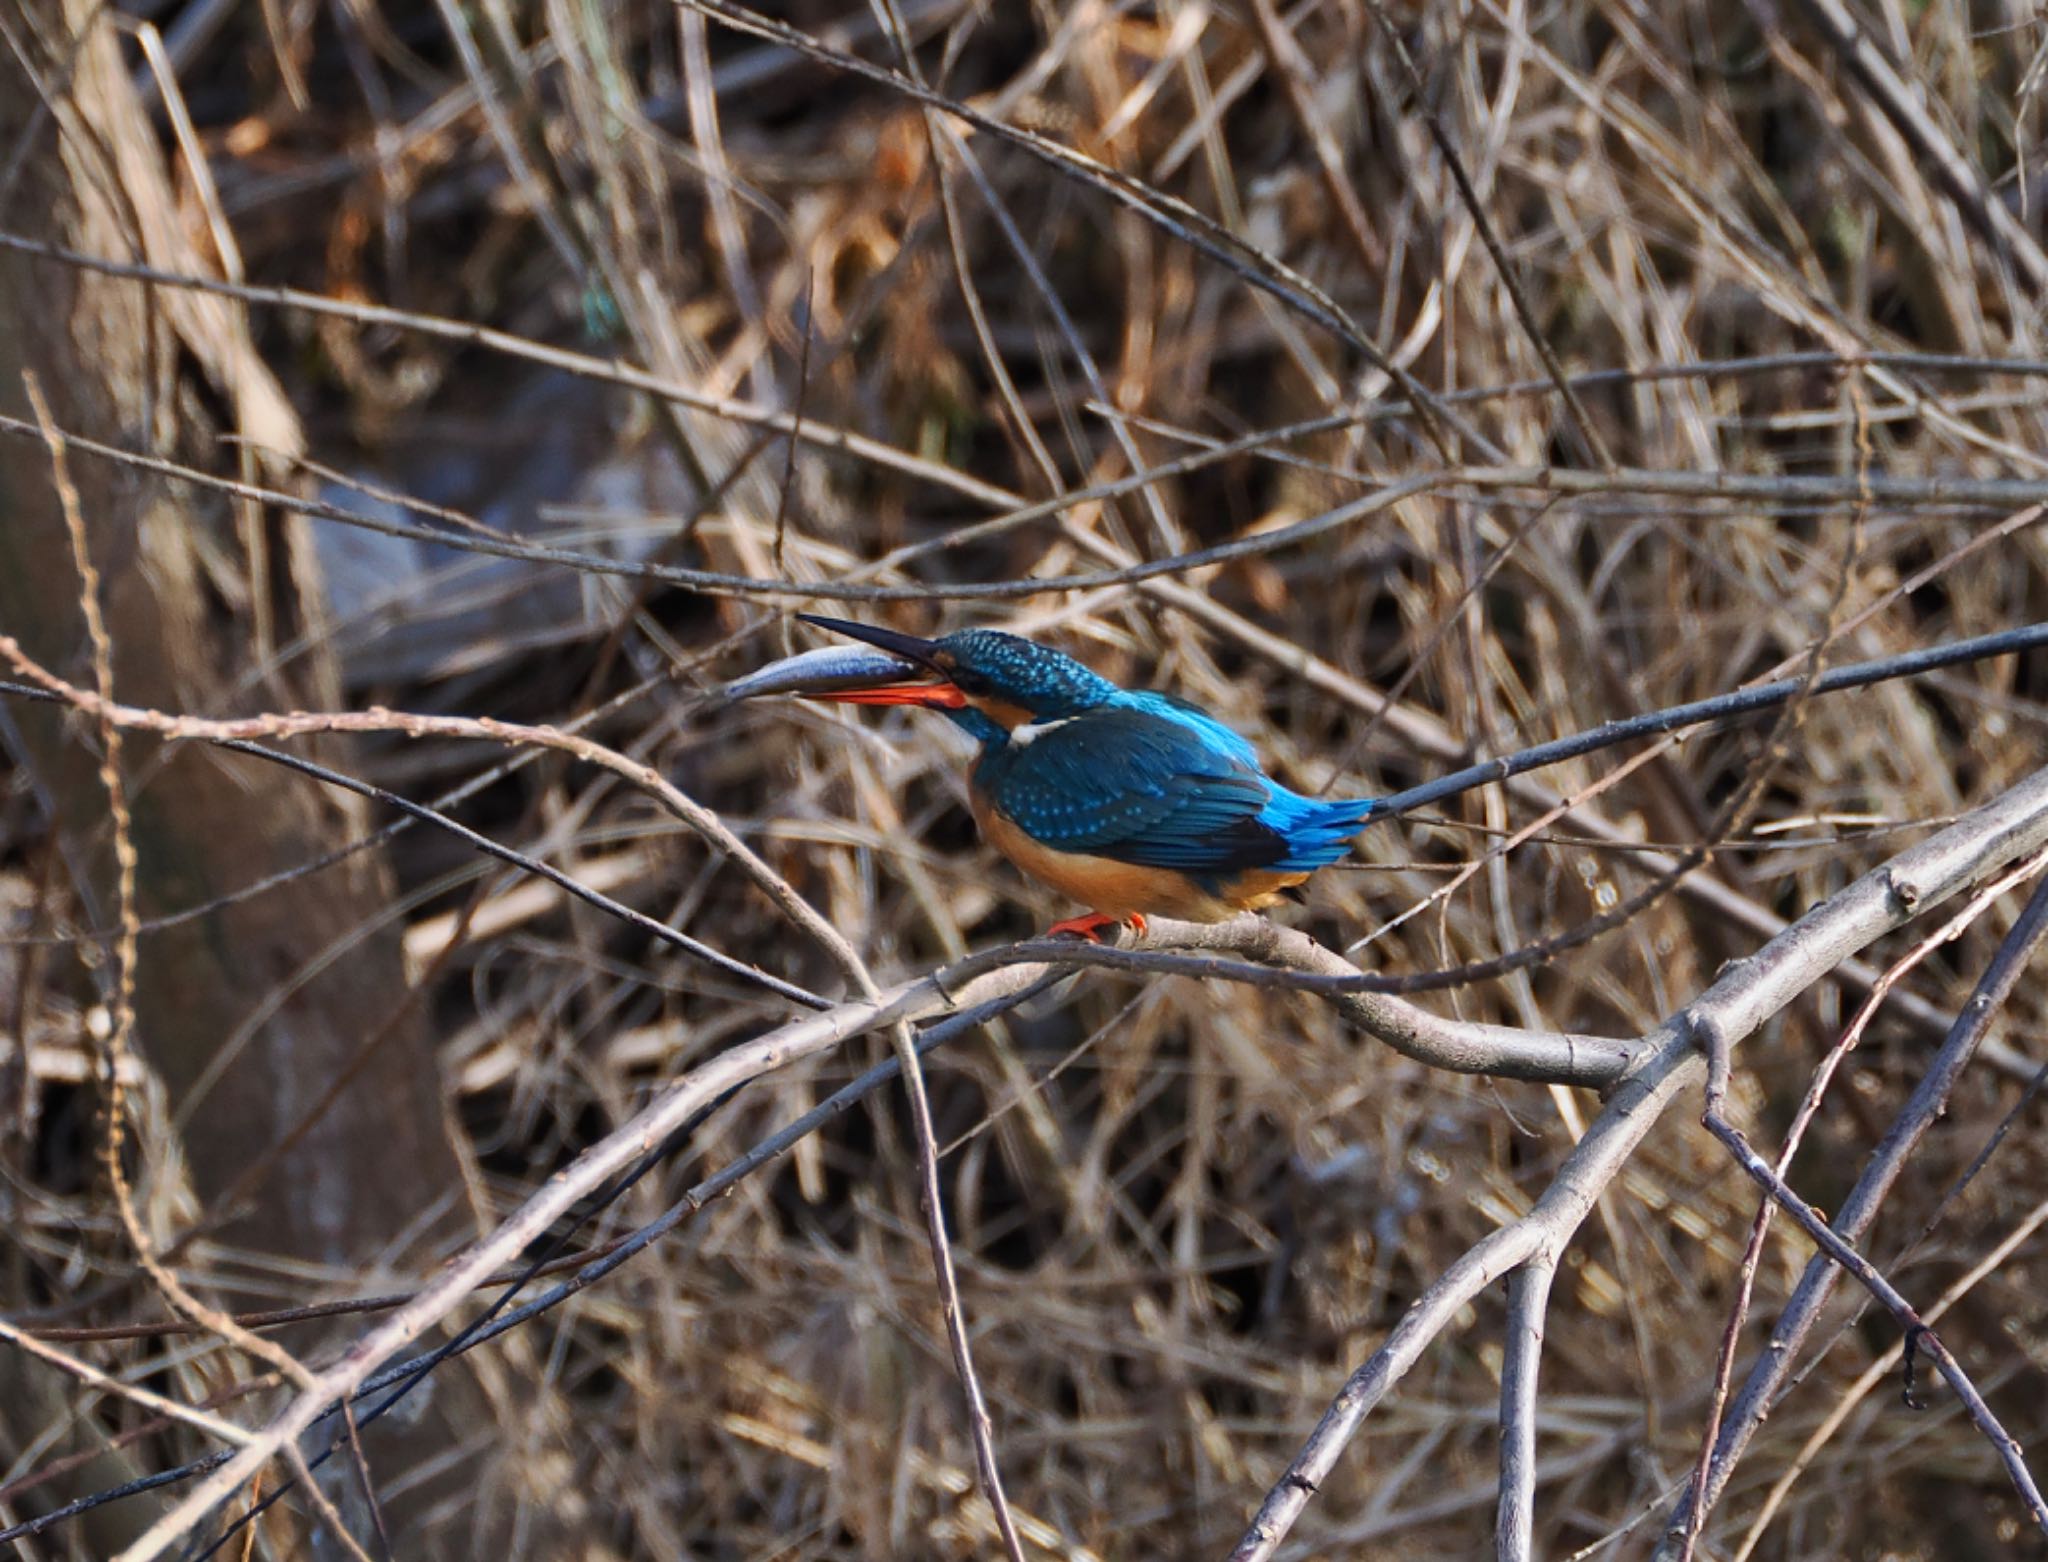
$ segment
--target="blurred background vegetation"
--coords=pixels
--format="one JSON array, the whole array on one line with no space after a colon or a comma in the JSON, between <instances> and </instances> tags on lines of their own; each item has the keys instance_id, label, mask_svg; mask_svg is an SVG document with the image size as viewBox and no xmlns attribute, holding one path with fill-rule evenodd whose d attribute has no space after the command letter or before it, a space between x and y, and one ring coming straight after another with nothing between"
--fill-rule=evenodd
<instances>
[{"instance_id":1,"label":"blurred background vegetation","mask_svg":"<svg viewBox=\"0 0 2048 1562\"><path fill-rule=\"evenodd\" d=\"M920 633L999 623L1217 711L1302 790L1362 793L1773 671L1845 624L1828 656L1853 660L2048 616L2040 235L2041 18L2001 3L1488 0L1378 12L1370 0L790 1L777 20L1115 171L1097 176L684 4L457 0L3 0L0 229L17 240L387 312L153 286L15 245L0 257L0 410L26 420L21 371L39 374L67 431L381 520L764 579L945 588L863 611ZM1093 972L949 1047L930 1065L951 1231L1012 1500L1046 1556L1219 1556L1348 1371L1457 1252L1528 1205L1598 1102L1557 1089L1440 1076L1355 1039L1313 998ZM790 1008L423 829L263 896L241 894L389 817L241 759L135 749L146 916L208 910L143 937L137 1173L154 1235L208 1295L250 1309L401 1289L693 1061L785 1019ZM892 979L1068 914L976 842L951 729L913 714L711 707L704 690L792 647L787 596L681 588L364 530L75 454L128 699L217 714L368 703L590 727L720 811ZM933 1291L901 1101L884 1092L546 1320L458 1362L380 1470L405 1555L903 1559L993 1554ZM1642 1032L1787 918L2042 762L2046 665L2035 656L1817 702L1776 752L1753 726L1686 742L1425 906L1537 803L1501 788L1368 835L1289 919L1393 974L1484 959L1581 924L1644 886L1765 763L1758 804L1683 891L1532 971L1427 1000L1472 1019L1624 1035ZM87 731L11 708L0 784L2 1312L71 1327L159 1317L97 1179L89 1017L103 996L108 842ZM1754 1196L1689 1119L1659 1130L1576 1244L1549 1325L1538 1554L1643 1556L1690 1465ZM1989 1450L1947 1402L1915 1416L1887 1388L1858 1405L1753 1538L1766 1492L1892 1332L1841 1305L1823 1357L1769 1422L1706 1532L1712 1556L1950 1558L2022 1554L2021 1514ZM1501 1304L1493 1293L1379 1412L1309 1510L1290 1555L1471 1556L1491 1547ZM548 756L482 784L458 816L753 965L830 993L837 975L740 876L616 781ZM2036 1107L1927 1243L1900 1249L2023 1087L2048 1004L2029 983L1900 1190L1870 1249L1912 1296L1934 1296L2030 1208L2048 1170ZM0 1394L0 1525L203 1450L204 1441L12 1359ZM1914 972L1833 1091L1794 1180L1832 1206L2011 920L2005 904ZM16 428L0 454L0 627L82 679L76 589L41 444ZM1972 1291L1944 1329L2022 1443L2048 1432L2048 1251L2036 1238ZM615 1237L888 1050L874 1037L748 1090L577 1241ZM1768 1146L1859 992L1826 984L1743 1054L1737 1105ZM340 768L427 802L500 762L472 745L388 738L320 748ZM103 1366L196 1402L247 1373L240 1357L175 1336L72 1346ZM1025 596L971 587L1104 570L1282 530L1410 478L1414 491L1226 563ZM23 1557L110 1555L147 1496L20 1544ZM1808 1251L1780 1228L1766 1252L1744 1366ZM281 1510L255 1531L258 1556L313 1555L308 1523ZM1466 171L1508 268L1494 265L1428 118ZM1616 770L1604 755L1539 778L1572 795ZM1583 421L1554 389L1531 328L1580 384ZM1437 400L1421 419L1388 366Z\"/></svg>"}]
</instances>

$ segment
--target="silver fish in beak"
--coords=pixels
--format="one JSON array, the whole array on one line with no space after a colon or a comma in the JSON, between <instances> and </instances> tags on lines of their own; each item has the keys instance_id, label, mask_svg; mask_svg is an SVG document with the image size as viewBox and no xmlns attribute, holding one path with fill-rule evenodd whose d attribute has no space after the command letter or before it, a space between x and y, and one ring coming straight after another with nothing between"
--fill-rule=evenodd
<instances>
[{"instance_id":1,"label":"silver fish in beak","mask_svg":"<svg viewBox=\"0 0 2048 1562\"><path fill-rule=\"evenodd\" d=\"M877 705L911 705L944 709L961 709L968 701L949 676L951 661L934 642L857 622L799 614L799 620L862 642L858 645L827 647L782 660L728 685L722 693L726 700L748 699L768 694L783 694L846 703Z\"/></svg>"},{"instance_id":2,"label":"silver fish in beak","mask_svg":"<svg viewBox=\"0 0 2048 1562\"><path fill-rule=\"evenodd\" d=\"M859 644L825 647L780 660L726 685L721 692L723 699L735 701L773 695L828 697L835 694L876 690L886 686L931 680L931 669L892 653Z\"/></svg>"}]
</instances>

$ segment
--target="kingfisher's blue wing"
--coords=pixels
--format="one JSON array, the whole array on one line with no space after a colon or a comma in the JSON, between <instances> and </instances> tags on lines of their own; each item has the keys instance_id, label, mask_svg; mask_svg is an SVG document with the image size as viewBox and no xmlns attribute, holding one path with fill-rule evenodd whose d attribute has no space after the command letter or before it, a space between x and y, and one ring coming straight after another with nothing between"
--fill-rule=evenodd
<instances>
[{"instance_id":1,"label":"kingfisher's blue wing","mask_svg":"<svg viewBox=\"0 0 2048 1562\"><path fill-rule=\"evenodd\" d=\"M1121 708L1139 710L1177 722L1191 729L1210 747L1256 771L1259 763L1257 754L1251 743L1239 733L1220 722L1196 705L1175 695L1151 691L1119 691L1115 703Z\"/></svg>"},{"instance_id":2,"label":"kingfisher's blue wing","mask_svg":"<svg viewBox=\"0 0 2048 1562\"><path fill-rule=\"evenodd\" d=\"M1261 819L1279 790L1258 771L1187 723L1141 709L1105 708L1033 729L988 755L977 768L975 780L1002 814L1035 839L1057 850L1095 855L1147 867L1178 870L1205 879L1282 863L1293 851L1287 834Z\"/></svg>"}]
</instances>

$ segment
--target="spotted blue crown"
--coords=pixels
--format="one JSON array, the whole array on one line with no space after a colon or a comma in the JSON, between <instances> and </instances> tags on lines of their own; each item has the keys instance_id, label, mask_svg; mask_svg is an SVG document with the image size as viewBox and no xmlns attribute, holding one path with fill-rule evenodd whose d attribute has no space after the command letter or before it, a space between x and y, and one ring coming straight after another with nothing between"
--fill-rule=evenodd
<instances>
[{"instance_id":1,"label":"spotted blue crown","mask_svg":"<svg viewBox=\"0 0 2048 1562\"><path fill-rule=\"evenodd\" d=\"M1123 690L1065 653L1005 632L976 628L956 632L935 642L939 651L953 659L952 679L965 693L999 698L1023 707L1039 720L1056 720L1112 702Z\"/></svg>"}]
</instances>

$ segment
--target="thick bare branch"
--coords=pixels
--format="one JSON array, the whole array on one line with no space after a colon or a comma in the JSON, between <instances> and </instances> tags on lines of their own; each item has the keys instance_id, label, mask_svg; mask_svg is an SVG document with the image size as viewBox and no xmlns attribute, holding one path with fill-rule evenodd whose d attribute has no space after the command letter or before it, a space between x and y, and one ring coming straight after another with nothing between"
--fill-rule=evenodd
<instances>
[{"instance_id":1,"label":"thick bare branch","mask_svg":"<svg viewBox=\"0 0 2048 1562\"><path fill-rule=\"evenodd\" d=\"M1235 1562L1271 1558L1368 1414L1471 1299L1488 1285L1538 1256L1556 1259L1632 1152L1681 1093L1705 1080L1704 1042L1731 1049L1855 951L1964 889L1976 878L2048 843L2048 770L2044 770L1930 838L1862 877L1799 919L1754 955L1731 964L1707 990L1651 1034L1642 1065L1621 1084L1530 1212L1476 1244L1416 1301L1379 1350L1351 1375L1281 1479L1272 1487L1232 1556Z\"/></svg>"}]
</instances>

